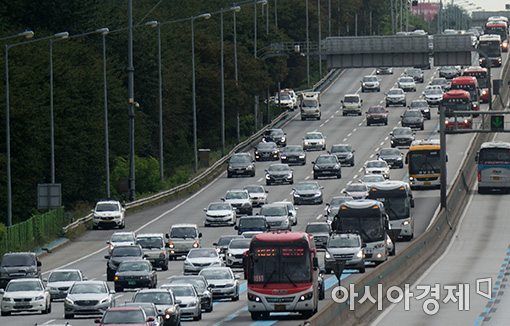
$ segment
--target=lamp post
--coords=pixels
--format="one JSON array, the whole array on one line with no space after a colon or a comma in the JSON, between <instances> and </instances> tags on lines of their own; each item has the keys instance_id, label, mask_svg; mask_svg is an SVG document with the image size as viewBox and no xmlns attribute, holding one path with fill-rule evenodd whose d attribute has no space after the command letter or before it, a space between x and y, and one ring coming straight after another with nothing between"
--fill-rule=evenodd
<instances>
[{"instance_id":1,"label":"lamp post","mask_svg":"<svg viewBox=\"0 0 510 326\"><path fill-rule=\"evenodd\" d=\"M25 30L25 31L12 35L0 38L0 41L3 41L20 37L26 37L24 38L29 39L33 38L34 34L35 33L31 30Z\"/></svg>"},{"instance_id":2,"label":"lamp post","mask_svg":"<svg viewBox=\"0 0 510 326\"><path fill-rule=\"evenodd\" d=\"M254 56L256 59L257 55L257 4L267 5L267 0L255 0L253 1L254 5Z\"/></svg>"},{"instance_id":3,"label":"lamp post","mask_svg":"<svg viewBox=\"0 0 510 326\"><path fill-rule=\"evenodd\" d=\"M235 83L237 87L238 85L238 77L237 46L237 31L236 22L237 24L236 17L236 12L234 9L233 14L233 33L234 41L233 39L234 47L234 73ZM236 105L236 129L237 143L241 142L240 141L240 124L239 109Z\"/></svg>"},{"instance_id":4,"label":"lamp post","mask_svg":"<svg viewBox=\"0 0 510 326\"><path fill-rule=\"evenodd\" d=\"M320 0L317 0L317 4L318 26L318 47L319 67L319 79L323 78L322 77L322 67L321 48L321 18L320 14L321 10Z\"/></svg>"},{"instance_id":5,"label":"lamp post","mask_svg":"<svg viewBox=\"0 0 510 326\"><path fill-rule=\"evenodd\" d=\"M9 50L14 47L21 45L47 40L57 37L57 34L38 39L34 39L29 41L12 44L6 44L4 48L5 56L5 91L6 113L6 166L7 188L7 226L12 226L12 184L11 171L10 128L10 90L9 67ZM27 31L16 35L28 38L32 38L34 34L32 31ZM9 39L12 37L7 37L5 39Z\"/></svg>"},{"instance_id":6,"label":"lamp post","mask_svg":"<svg viewBox=\"0 0 510 326\"><path fill-rule=\"evenodd\" d=\"M50 132L51 154L51 183L54 184L55 182L55 153L54 130L54 119L53 82L53 43L57 40L65 39L69 37L69 33L67 32L56 33L52 38L49 39L49 53L50 75Z\"/></svg>"},{"instance_id":7,"label":"lamp post","mask_svg":"<svg viewBox=\"0 0 510 326\"><path fill-rule=\"evenodd\" d=\"M196 100L196 93L195 60L195 52L194 29L194 23L195 19L201 18L208 19L211 17L211 13L205 13L200 15L191 17L190 19L191 23L191 28L192 62L192 100L193 122L193 133L194 155L194 167L195 171L198 171L198 161L197 128L197 123Z\"/></svg>"},{"instance_id":8,"label":"lamp post","mask_svg":"<svg viewBox=\"0 0 510 326\"><path fill-rule=\"evenodd\" d=\"M310 71L309 52L309 25L308 0L305 0L306 21L306 59L307 83L307 87L310 87Z\"/></svg>"}]
</instances>

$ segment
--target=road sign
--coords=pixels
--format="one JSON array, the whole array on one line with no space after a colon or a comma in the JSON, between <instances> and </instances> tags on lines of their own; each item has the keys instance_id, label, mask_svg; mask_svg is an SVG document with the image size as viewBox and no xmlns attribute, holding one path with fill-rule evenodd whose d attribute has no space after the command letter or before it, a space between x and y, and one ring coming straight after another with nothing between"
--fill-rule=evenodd
<instances>
[{"instance_id":1,"label":"road sign","mask_svg":"<svg viewBox=\"0 0 510 326\"><path fill-rule=\"evenodd\" d=\"M504 130L504 115L493 115L492 114L490 124L491 122L491 131L500 131Z\"/></svg>"}]
</instances>

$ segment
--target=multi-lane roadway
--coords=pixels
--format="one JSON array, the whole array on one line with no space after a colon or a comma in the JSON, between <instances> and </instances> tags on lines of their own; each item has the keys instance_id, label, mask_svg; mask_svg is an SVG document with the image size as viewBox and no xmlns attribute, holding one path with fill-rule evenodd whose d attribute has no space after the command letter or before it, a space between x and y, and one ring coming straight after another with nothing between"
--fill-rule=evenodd
<instances>
[{"instance_id":1,"label":"multi-lane roadway","mask_svg":"<svg viewBox=\"0 0 510 326\"><path fill-rule=\"evenodd\" d=\"M380 148L389 147L389 133L394 127L399 125L401 115L405 109L401 107L390 107L388 126L373 126L367 127L365 117L341 116L340 101L345 94L359 92L361 76L374 74L374 69L349 69L342 72L341 76L321 95L322 121L301 121L297 113L283 128L287 134L288 144L301 144L304 132L318 130L325 134L328 148L335 143L351 143L356 151L356 165L352 167L342 167L342 179L322 179L318 181L323 187L325 203L332 197L339 194L346 184L362 176L362 165L366 160L373 159ZM232 227L203 228L203 209L211 202L219 200L228 189L241 188L247 184L264 183L264 170L272 162L258 162L256 165L257 173L254 178L240 178L228 179L225 173L190 197L170 202L129 214L126 229L140 233L151 232L167 232L172 224L185 222L198 224L203 234L202 247L209 247L222 235L235 233ZM106 280L106 262L104 258L106 251L106 242L115 230L88 231L79 238L62 248L42 258L43 272L64 267L81 269L89 279ZM246 297L246 282L241 280L241 298L238 302L222 301L215 302L214 311L203 315L203 321L192 323L199 325L271 325L275 323L295 326L298 321L295 316L285 314L271 317L271 320L252 322L247 310ZM439 192L435 190L414 192L416 205L412 212L415 219L415 236L423 232L428 225L439 203ZM15 315L1 319L2 324L19 325L50 324L56 322L63 322L63 303L54 301L51 315ZM447 141L448 155L448 181L451 181L462 160L472 136L468 135L449 136ZM381 76L381 93L362 93L364 112L369 105L384 104L384 93L394 86L403 69L395 69L393 75ZM325 205L299 206L298 217L299 224L292 230L304 230L307 222L324 220ZM437 138L438 116L434 107L431 120L425 121L425 130L416 132L416 139ZM269 186L269 201L292 200L292 186ZM169 276L183 273L182 261L171 261L168 271L158 273L159 284L163 284ZM408 104L412 99L419 98L423 89L433 77L437 77L437 69L425 70L425 84L418 84L417 93L407 93ZM310 163L306 165L294 167L294 181L312 179L312 167ZM405 169L391 170L391 179L404 180L408 177ZM117 302L129 301L134 292L116 293ZM89 325L93 323L92 318L78 318L70 322L74 325ZM328 289L336 284L336 279L329 274L325 284ZM358 274L347 274L344 282L355 282ZM313 161L321 152L308 152L308 162ZM397 243L397 252L404 247L409 243ZM331 297L327 292L326 300ZM499 71L494 69L495 75ZM323 301L320 308L324 307Z\"/></svg>"}]
</instances>

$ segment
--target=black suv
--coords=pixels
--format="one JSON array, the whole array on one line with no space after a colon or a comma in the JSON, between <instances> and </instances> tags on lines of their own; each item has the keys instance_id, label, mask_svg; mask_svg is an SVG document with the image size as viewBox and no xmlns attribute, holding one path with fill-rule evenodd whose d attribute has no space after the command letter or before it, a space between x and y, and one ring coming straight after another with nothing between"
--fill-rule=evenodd
<instances>
[{"instance_id":1,"label":"black suv","mask_svg":"<svg viewBox=\"0 0 510 326\"><path fill-rule=\"evenodd\" d=\"M26 252L18 252L16 253L7 253L3 255L0 265L0 288L4 289L9 281L13 279L24 278L41 278L41 262L39 261L34 253Z\"/></svg>"},{"instance_id":2,"label":"black suv","mask_svg":"<svg viewBox=\"0 0 510 326\"><path fill-rule=\"evenodd\" d=\"M278 146L285 147L287 143L286 142L286 135L282 129L269 129L264 132L263 139L263 141L268 142L273 142L277 144Z\"/></svg>"},{"instance_id":3,"label":"black suv","mask_svg":"<svg viewBox=\"0 0 510 326\"><path fill-rule=\"evenodd\" d=\"M312 162L313 166L313 178L316 179L320 177L332 177L341 178L341 165L336 155L332 154L324 154L318 156L316 160Z\"/></svg>"},{"instance_id":4,"label":"black suv","mask_svg":"<svg viewBox=\"0 0 510 326\"><path fill-rule=\"evenodd\" d=\"M227 178L231 178L234 176L240 176L247 175L253 177L255 176L255 167L253 159L249 153L237 153L233 154L229 161L227 171Z\"/></svg>"},{"instance_id":5,"label":"black suv","mask_svg":"<svg viewBox=\"0 0 510 326\"><path fill-rule=\"evenodd\" d=\"M145 258L142 248L138 245L128 245L124 246L115 246L112 251L110 255L106 255L104 259L108 259L106 272L107 276L107 281L114 281L114 277L117 269L121 262L135 260L139 259L141 260Z\"/></svg>"}]
</instances>

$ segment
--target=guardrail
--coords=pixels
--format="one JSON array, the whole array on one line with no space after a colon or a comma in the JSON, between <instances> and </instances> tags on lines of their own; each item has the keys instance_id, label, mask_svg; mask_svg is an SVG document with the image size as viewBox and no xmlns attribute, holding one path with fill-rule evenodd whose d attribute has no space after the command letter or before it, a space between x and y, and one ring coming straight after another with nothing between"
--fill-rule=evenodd
<instances>
[{"instance_id":1,"label":"guardrail","mask_svg":"<svg viewBox=\"0 0 510 326\"><path fill-rule=\"evenodd\" d=\"M453 182L447 193L447 210L441 210L434 216L432 225L394 258L376 268L373 272L366 274L354 284L354 293L358 294L358 298L362 298L365 293L365 287L369 288L371 294L375 293L379 284L386 290L393 286L403 288L405 284L413 284L445 250L450 242L458 223L466 202L474 185L477 172L476 166L473 162L477 151L481 144L490 138L491 134L477 134L473 138L459 170L458 170ZM324 326L337 324L348 325L364 325L375 319L381 312L376 303L367 300L360 304L356 301L354 310L350 310L348 302L342 304L330 301L324 309L305 322L305 325L316 326ZM508 61L503 71L503 85L507 85L510 78L508 74L510 67ZM494 109L504 109L503 101L498 102L493 99ZM509 97L509 88L505 86L500 94L504 99ZM391 303L383 296L382 308L387 308ZM356 300L356 298L349 298L349 300Z\"/></svg>"},{"instance_id":2,"label":"guardrail","mask_svg":"<svg viewBox=\"0 0 510 326\"><path fill-rule=\"evenodd\" d=\"M215 176L224 171L224 165L233 154L249 146L255 141L261 137L266 129L271 128L283 121L285 121L292 115L287 111L283 112L268 124L244 141L235 146L229 153L218 160L211 166L189 181L168 190L160 192L156 194L130 202L125 205L126 210L130 210L136 208L140 208L144 206L153 204L182 192L188 192L195 187L208 182ZM321 91L331 84L340 75L341 69L332 69L320 81L315 84L311 90L316 91ZM63 230L66 234L70 230L80 225L87 223L92 220L93 215L89 214L64 227Z\"/></svg>"}]
</instances>

